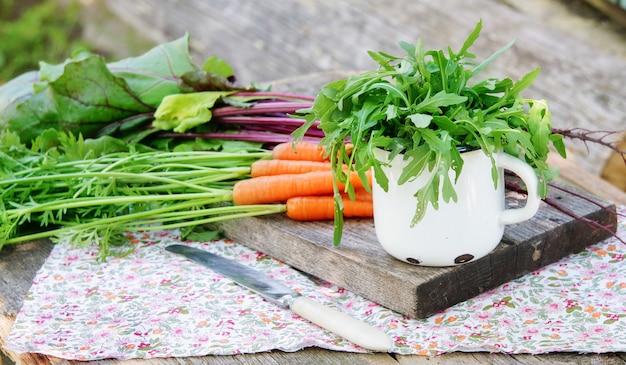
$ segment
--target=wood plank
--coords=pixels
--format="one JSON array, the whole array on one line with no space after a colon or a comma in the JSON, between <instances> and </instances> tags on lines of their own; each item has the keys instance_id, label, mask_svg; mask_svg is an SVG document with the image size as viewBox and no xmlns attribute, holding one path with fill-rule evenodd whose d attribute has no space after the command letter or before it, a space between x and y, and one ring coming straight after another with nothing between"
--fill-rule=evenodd
<instances>
[{"instance_id":1,"label":"wood plank","mask_svg":"<svg viewBox=\"0 0 626 365\"><path fill-rule=\"evenodd\" d=\"M46 240L28 242L21 245L3 247L1 252L0 269L0 293L4 293L0 299L0 310L14 313L18 311L23 301L23 295L29 288L36 273L33 268L38 269L44 262L53 246Z\"/></svg>"},{"instance_id":2,"label":"wood plank","mask_svg":"<svg viewBox=\"0 0 626 365\"><path fill-rule=\"evenodd\" d=\"M568 159L564 159L555 154L549 154L547 161L551 166L558 167L560 171L558 180L577 187L602 198L613 202L617 205L626 206L626 180L622 180L625 190L621 190L617 186L598 176L592 174L578 167L575 162ZM623 163L620 157L616 157L619 159L619 163ZM615 173L617 176L617 169ZM621 166L625 168L626 166Z\"/></svg>"},{"instance_id":3,"label":"wood plank","mask_svg":"<svg viewBox=\"0 0 626 365\"><path fill-rule=\"evenodd\" d=\"M626 8L620 6L616 3L609 0L586 0L589 4L595 7L624 27L626 27Z\"/></svg>"},{"instance_id":4,"label":"wood plank","mask_svg":"<svg viewBox=\"0 0 626 365\"><path fill-rule=\"evenodd\" d=\"M330 221L312 222L295 222L281 215L224 221L218 224L227 237L279 259L294 267L352 291L362 296L405 315L415 318L424 318L499 285L556 261L610 236L608 231L590 229L586 224L542 203L540 210L531 220L506 227L502 243L487 257L460 266L440 268L423 267L410 265L393 258L382 249L376 240L373 219L351 219L346 221L341 245L336 247L332 245L333 225ZM549 198L579 216L616 228L615 205L580 191L570 193L551 188ZM517 197L513 195L508 198L509 205L518 204Z\"/></svg>"},{"instance_id":5,"label":"wood plank","mask_svg":"<svg viewBox=\"0 0 626 365\"><path fill-rule=\"evenodd\" d=\"M626 111L623 87L626 82L626 58L597 46L602 42L585 41L575 35L584 27L577 23L575 27L550 24L539 17L527 14L501 0L442 0L434 2L425 0L360 2L344 0L286 0L279 3L238 0L205 1L201 0L175 1L161 1L157 7L150 0L137 0L131 4L123 0L106 0L112 11L143 35L159 42L173 39L187 32L191 35L194 57L200 62L210 56L219 56L231 63L241 82L264 81L328 71L349 71L370 69L376 67L367 54L367 50L381 50L400 55L397 42L402 40L412 42L421 37L429 49L450 46L457 50L478 20L482 18L484 23L483 34L472 49L482 59L515 38L517 44L487 69L485 75L517 79L534 68L541 67L542 73L524 96L549 100L553 118L553 126L560 128L580 127L595 130L623 130ZM581 143L571 143L570 159L585 170L598 176L609 153L607 149L591 145L589 150ZM615 36L614 47L626 48L626 39Z\"/></svg>"}]
</instances>

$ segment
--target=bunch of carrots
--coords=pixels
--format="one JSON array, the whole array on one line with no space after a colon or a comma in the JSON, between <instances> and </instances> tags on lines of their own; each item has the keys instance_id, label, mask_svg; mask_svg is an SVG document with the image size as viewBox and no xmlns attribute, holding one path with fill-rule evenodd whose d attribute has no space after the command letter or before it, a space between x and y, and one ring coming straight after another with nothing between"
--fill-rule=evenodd
<instances>
[{"instance_id":1,"label":"bunch of carrots","mask_svg":"<svg viewBox=\"0 0 626 365\"><path fill-rule=\"evenodd\" d=\"M276 145L272 152L272 158L255 161L251 166L251 178L239 181L234 185L233 194L233 202L237 205L250 205L274 203L284 204L286 214L290 219L302 221L329 220L334 218L333 178L330 163L323 148L312 142L299 142L295 144L287 142ZM354 200L350 199L347 194L342 194L343 212L343 217L373 217L373 207L372 194L366 190L357 174L350 175L350 181L355 190ZM371 187L371 176L368 176Z\"/></svg>"}]
</instances>

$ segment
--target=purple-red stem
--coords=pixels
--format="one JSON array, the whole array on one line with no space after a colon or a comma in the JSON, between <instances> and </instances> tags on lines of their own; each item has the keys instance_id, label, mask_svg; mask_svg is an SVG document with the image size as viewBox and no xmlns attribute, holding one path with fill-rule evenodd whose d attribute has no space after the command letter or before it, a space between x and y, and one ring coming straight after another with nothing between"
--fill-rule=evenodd
<instances>
[{"instance_id":1,"label":"purple-red stem","mask_svg":"<svg viewBox=\"0 0 626 365\"><path fill-rule=\"evenodd\" d=\"M293 100L299 100L314 101L316 97L306 95L294 94L290 93L272 92L255 91L253 92L238 92L232 95L235 96L261 96L278 99Z\"/></svg>"},{"instance_id":2,"label":"purple-red stem","mask_svg":"<svg viewBox=\"0 0 626 365\"><path fill-rule=\"evenodd\" d=\"M313 105L309 102L269 102L265 103L257 103L250 107L246 108L228 106L224 107L218 107L212 110L213 117L220 117L240 115L246 115L266 113L295 113L297 110L309 108Z\"/></svg>"},{"instance_id":3,"label":"purple-red stem","mask_svg":"<svg viewBox=\"0 0 626 365\"><path fill-rule=\"evenodd\" d=\"M547 184L553 188L554 188L568 193L593 204L603 209L608 211L610 209L608 208L603 206L599 203L598 202L583 195L567 189L552 183ZM620 212L614 212L620 216L624 215L619 213Z\"/></svg>"},{"instance_id":4,"label":"purple-red stem","mask_svg":"<svg viewBox=\"0 0 626 365\"><path fill-rule=\"evenodd\" d=\"M548 197L542 199L545 203L562 213L563 213L574 219L582 221L593 229L600 229L607 232L612 236L624 244L626 244L626 241L619 237L615 231L611 230L612 225L603 225L597 222L581 216L566 208L562 206L556 201ZM527 192L516 183L511 181L506 180L506 184L507 188L512 191L523 194L527 194ZM580 195L565 189L560 189L575 196L588 200L590 200ZM616 214L616 212L610 212Z\"/></svg>"},{"instance_id":5,"label":"purple-red stem","mask_svg":"<svg viewBox=\"0 0 626 365\"><path fill-rule=\"evenodd\" d=\"M300 126L304 123L303 119L287 117L280 117L258 116L229 116L227 117L221 117L215 118L216 122L227 124L233 124L246 125L250 124L269 125L291 125L296 127ZM317 121L312 124L312 127L315 127L319 126L319 121Z\"/></svg>"},{"instance_id":6,"label":"purple-red stem","mask_svg":"<svg viewBox=\"0 0 626 365\"><path fill-rule=\"evenodd\" d=\"M594 131L581 128L563 129L552 128L552 133L555 133L571 139L577 139L583 142L588 149L587 143L589 142L598 144L613 150L619 154L626 165L626 151L619 148L617 141L608 141L607 139L611 136L618 135L624 131L602 131L604 130Z\"/></svg>"},{"instance_id":7,"label":"purple-red stem","mask_svg":"<svg viewBox=\"0 0 626 365\"><path fill-rule=\"evenodd\" d=\"M192 139L198 138L207 139L214 139L235 140L265 143L280 143L293 141L293 136L286 134L281 134L257 131L239 131L241 132L229 133L212 132L204 133L174 133L168 132L160 133L159 137L183 138ZM320 138L312 137L306 137L301 140L317 143L320 141Z\"/></svg>"},{"instance_id":8,"label":"purple-red stem","mask_svg":"<svg viewBox=\"0 0 626 365\"><path fill-rule=\"evenodd\" d=\"M270 132L283 134L287 134L291 135L295 129L293 126L269 125L263 126L265 125L248 124L250 125L241 125L240 131L253 131ZM323 131L316 129L308 129L304 134L304 135L313 137L317 137L321 139L324 135Z\"/></svg>"}]
</instances>

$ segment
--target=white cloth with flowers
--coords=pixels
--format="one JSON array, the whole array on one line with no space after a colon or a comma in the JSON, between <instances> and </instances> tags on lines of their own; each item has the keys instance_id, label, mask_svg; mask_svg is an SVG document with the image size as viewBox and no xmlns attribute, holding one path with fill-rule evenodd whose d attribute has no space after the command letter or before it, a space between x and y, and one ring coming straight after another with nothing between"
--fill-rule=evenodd
<instances>
[{"instance_id":1,"label":"white cloth with flowers","mask_svg":"<svg viewBox=\"0 0 626 365\"><path fill-rule=\"evenodd\" d=\"M68 243L58 243L38 273L4 346L16 352L34 352L74 360L119 359L239 354L274 350L293 351L312 346L338 351L361 352L365 350L303 319L286 309L279 308L217 273L164 251L166 244L181 243L176 231L159 231L130 237L138 247L132 255L100 262L95 259L96 251L72 248ZM550 352L600 353L626 351L626 245L613 237L574 255L422 320L410 319L327 282L314 280L281 262L232 241L198 242L182 242L241 262L265 273L313 299L350 314L387 332L394 340L393 353L431 355L460 351L540 354ZM617 234L626 241L626 208L618 209L620 223Z\"/></svg>"}]
</instances>

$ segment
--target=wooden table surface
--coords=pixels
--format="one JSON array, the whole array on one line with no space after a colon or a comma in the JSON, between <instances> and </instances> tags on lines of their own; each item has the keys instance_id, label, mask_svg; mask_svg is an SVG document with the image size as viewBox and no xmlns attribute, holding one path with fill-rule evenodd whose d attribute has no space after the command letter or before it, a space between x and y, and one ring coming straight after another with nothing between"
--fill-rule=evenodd
<instances>
[{"instance_id":1,"label":"wooden table surface","mask_svg":"<svg viewBox=\"0 0 626 365\"><path fill-rule=\"evenodd\" d=\"M365 50L383 50L398 54L396 45L399 40L414 41L421 37L429 48L451 45L457 49L480 17L484 22L483 36L474 48L475 53L486 56L512 39L517 39L516 46L489 70L500 77L518 78L537 66L542 67L542 74L527 96L548 99L552 109L554 125L563 128L577 127L612 130L624 129L626 117L626 97L623 86L626 82L626 33L600 21L569 12L561 0L527 0L523 1L489 0L394 1L290 0L267 2L239 0L133 1L105 0L111 11L128 22L139 32L157 42L172 40L187 31L191 34L194 56L200 60L212 55L220 56L232 64L243 82L281 79L273 83L277 89L311 93L326 82L345 75L345 71L372 68ZM433 358L379 354L354 354L307 348L291 354L278 351L248 355L124 361L108 360L93 362L99 364L195 364L204 363L227 364L387 364L626 364L626 354L577 354L515 355L480 353L455 353ZM34 276L49 254L52 244L46 240L2 249L0 253L0 347L8 334ZM563 166L562 177L620 205L626 205L626 195L596 177L608 152L593 147L588 154L584 146L575 144L567 161L553 160L554 165ZM32 354L18 355L7 351L6 355L19 364L75 364L79 363Z\"/></svg>"},{"instance_id":2,"label":"wooden table surface","mask_svg":"<svg viewBox=\"0 0 626 365\"><path fill-rule=\"evenodd\" d=\"M548 100L555 128L579 127L594 130L625 130L626 123L626 29L604 20L571 11L585 4L583 0L560 1L556 0L388 0L366 1L344 0L284 0L280 2L240 0L162 0L157 5L151 0L136 0L130 4L124 0L105 0L111 10L140 34L156 42L165 42L190 33L193 57L200 63L211 56L221 57L232 65L236 75L241 83L264 82L323 72L367 70L377 67L367 54L368 50L388 52L395 55L403 55L397 43L403 41L414 43L421 37L427 49L459 49L480 18L484 22L480 39L470 49L481 61L512 40L516 43L483 72L483 76L518 79L539 66L542 72L524 95L530 98ZM569 160L589 172L599 175L609 153L607 149L572 142ZM309 87L302 92L312 92Z\"/></svg>"}]
</instances>

